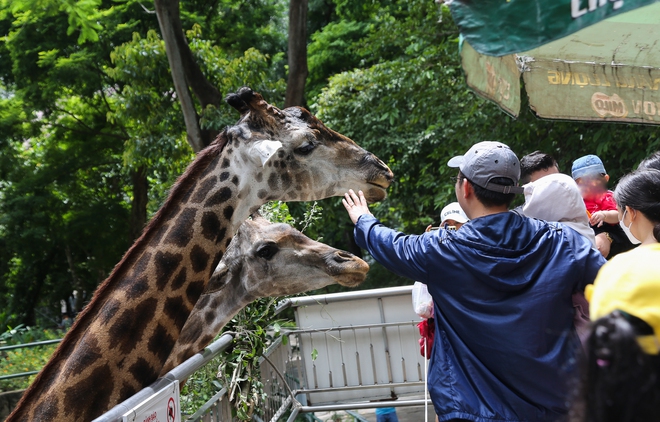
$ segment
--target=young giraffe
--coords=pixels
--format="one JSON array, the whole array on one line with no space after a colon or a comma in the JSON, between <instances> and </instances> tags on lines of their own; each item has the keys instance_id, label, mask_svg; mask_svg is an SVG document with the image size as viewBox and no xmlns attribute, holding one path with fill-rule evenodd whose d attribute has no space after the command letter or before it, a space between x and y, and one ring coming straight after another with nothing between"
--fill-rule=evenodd
<instances>
[{"instance_id":1,"label":"young giraffe","mask_svg":"<svg viewBox=\"0 0 660 422\"><path fill-rule=\"evenodd\" d=\"M336 283L353 288L365 280L369 267L366 262L350 253L336 249L310 239L297 230L286 224L272 224L259 216L243 223L220 262L182 329L180 336L161 372L161 376L207 346L233 316L245 306L258 298L291 295L321 288Z\"/></svg>"},{"instance_id":2,"label":"young giraffe","mask_svg":"<svg viewBox=\"0 0 660 422\"><path fill-rule=\"evenodd\" d=\"M175 184L167 200L109 276L99 287L47 364L27 390L7 421L89 421L154 381L160 372L172 349L186 320L240 224L263 204L271 200L313 200L342 194L350 188L363 190L371 202L382 200L393 176L389 168L372 154L359 147L351 140L325 126L307 110L297 107L281 110L266 103L260 95L246 87L227 97L227 102L242 113L237 124L224 130L212 144L200 153Z\"/></svg>"}]
</instances>

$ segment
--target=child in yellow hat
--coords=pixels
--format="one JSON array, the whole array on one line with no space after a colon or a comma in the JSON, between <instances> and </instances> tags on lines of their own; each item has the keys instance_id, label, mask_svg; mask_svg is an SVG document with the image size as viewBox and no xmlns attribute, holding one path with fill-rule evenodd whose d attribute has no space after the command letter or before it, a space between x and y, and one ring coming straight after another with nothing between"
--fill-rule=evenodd
<instances>
[{"instance_id":1,"label":"child in yellow hat","mask_svg":"<svg viewBox=\"0 0 660 422\"><path fill-rule=\"evenodd\" d=\"M580 389L573 407L571 420L588 422L641 421L658 420L660 413L660 263L660 242L642 246L631 252L616 256L601 268L593 285L587 286L585 293L590 303L591 318L594 322L587 344L588 351Z\"/></svg>"}]
</instances>

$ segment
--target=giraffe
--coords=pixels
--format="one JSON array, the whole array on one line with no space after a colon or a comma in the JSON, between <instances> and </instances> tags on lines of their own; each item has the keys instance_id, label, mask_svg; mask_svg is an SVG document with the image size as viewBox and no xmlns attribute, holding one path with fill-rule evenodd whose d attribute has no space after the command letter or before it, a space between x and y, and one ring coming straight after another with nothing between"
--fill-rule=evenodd
<instances>
[{"instance_id":1,"label":"giraffe","mask_svg":"<svg viewBox=\"0 0 660 422\"><path fill-rule=\"evenodd\" d=\"M382 200L393 178L391 170L378 158L358 146L350 139L328 128L305 108L293 107L281 110L267 103L260 94L244 87L226 97L226 101L242 114L237 123L221 132L213 143L200 152L175 183L167 199L107 278L98 288L50 359L27 390L6 421L86 421L91 420L154 381L168 358L185 322L240 224L263 204L271 200L306 201L341 195L350 188L363 190L370 201Z\"/></svg>"},{"instance_id":2,"label":"giraffe","mask_svg":"<svg viewBox=\"0 0 660 422\"><path fill-rule=\"evenodd\" d=\"M258 216L242 224L212 276L205 290L200 297L183 327L179 338L161 372L161 376L207 346L233 316L245 306L258 298L291 295L321 288L334 283L351 287L357 286L365 279L369 267L366 262L352 254L310 239L297 230L286 224L271 224L265 219Z\"/></svg>"}]
</instances>

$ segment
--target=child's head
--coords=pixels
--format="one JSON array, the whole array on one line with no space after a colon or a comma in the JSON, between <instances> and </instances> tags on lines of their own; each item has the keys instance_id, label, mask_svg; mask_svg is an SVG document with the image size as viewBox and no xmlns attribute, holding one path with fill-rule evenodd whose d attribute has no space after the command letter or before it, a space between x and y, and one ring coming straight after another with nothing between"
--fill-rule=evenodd
<instances>
[{"instance_id":1,"label":"child's head","mask_svg":"<svg viewBox=\"0 0 660 422\"><path fill-rule=\"evenodd\" d=\"M592 195L596 195L606 190L609 177L600 158L595 155L587 155L574 160L572 167L572 176L580 188L583 197Z\"/></svg>"}]
</instances>

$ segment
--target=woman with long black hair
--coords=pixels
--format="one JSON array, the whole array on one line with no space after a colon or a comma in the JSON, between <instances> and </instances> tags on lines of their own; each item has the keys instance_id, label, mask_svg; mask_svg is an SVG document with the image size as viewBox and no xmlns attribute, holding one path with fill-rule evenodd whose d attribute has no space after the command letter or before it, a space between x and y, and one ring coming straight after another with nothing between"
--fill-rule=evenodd
<instances>
[{"instance_id":1,"label":"woman with long black hair","mask_svg":"<svg viewBox=\"0 0 660 422\"><path fill-rule=\"evenodd\" d=\"M585 294L590 303L590 313L593 323L588 341L584 367L571 411L570 420L574 422L635 422L660 421L660 170L645 169L633 172L623 177L617 186L614 196L618 206L620 223L626 232L641 245L636 249L616 256L601 268L593 285L587 287Z\"/></svg>"}]
</instances>

